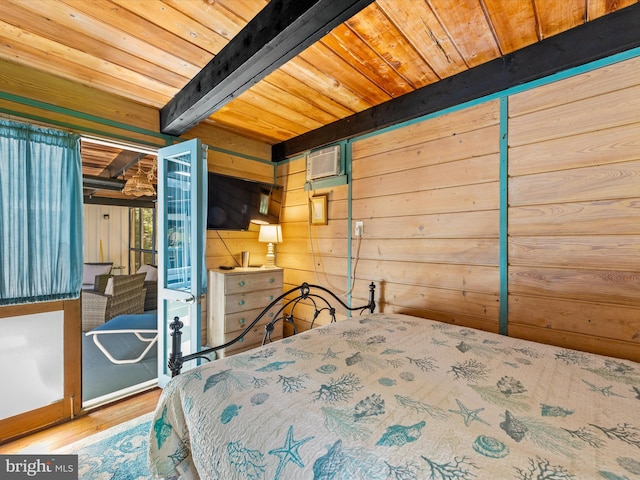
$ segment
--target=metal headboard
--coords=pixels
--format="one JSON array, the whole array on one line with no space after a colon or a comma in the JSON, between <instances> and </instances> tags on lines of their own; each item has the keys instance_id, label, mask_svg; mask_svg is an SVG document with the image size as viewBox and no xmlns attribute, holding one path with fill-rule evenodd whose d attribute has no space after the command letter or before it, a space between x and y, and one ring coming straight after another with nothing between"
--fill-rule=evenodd
<instances>
[{"instance_id":1,"label":"metal headboard","mask_svg":"<svg viewBox=\"0 0 640 480\"><path fill-rule=\"evenodd\" d=\"M181 349L181 341L183 324L177 315L169 326L172 338L172 351L169 358L168 367L171 371L173 376L179 375L184 363L196 359L211 360L211 354L228 347L238 342L266 315L277 305L281 304L271 321L265 325L265 330L262 345L271 341L271 336L278 321L286 322L293 326L294 333L297 333L294 317L295 308L303 301L311 302L314 308L314 313L310 327L311 329L319 315L325 310L331 316L331 323L336 321L336 309L332 305L331 301L335 301L348 311L358 311L362 313L367 310L372 314L375 309L375 285L372 281L369 287L369 299L367 304L356 307L350 307L331 291L322 286L310 284L304 283L285 292L272 301L237 337L221 345L209 348L187 355L183 355ZM299 291L295 297L287 299L292 293ZM285 303L280 303L285 299Z\"/></svg>"}]
</instances>

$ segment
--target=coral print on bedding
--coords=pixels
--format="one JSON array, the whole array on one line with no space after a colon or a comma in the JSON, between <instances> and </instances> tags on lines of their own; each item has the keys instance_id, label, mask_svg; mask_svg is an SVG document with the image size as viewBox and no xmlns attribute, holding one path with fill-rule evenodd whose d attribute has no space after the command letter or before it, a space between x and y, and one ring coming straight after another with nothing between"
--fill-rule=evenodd
<instances>
[{"instance_id":1,"label":"coral print on bedding","mask_svg":"<svg viewBox=\"0 0 640 480\"><path fill-rule=\"evenodd\" d=\"M210 479L324 479L408 480L415 479L631 479L640 476L640 367L638 363L569 350L403 315L371 314L338 322L187 371L167 384L153 418L150 442L150 467L155 476Z\"/></svg>"}]
</instances>

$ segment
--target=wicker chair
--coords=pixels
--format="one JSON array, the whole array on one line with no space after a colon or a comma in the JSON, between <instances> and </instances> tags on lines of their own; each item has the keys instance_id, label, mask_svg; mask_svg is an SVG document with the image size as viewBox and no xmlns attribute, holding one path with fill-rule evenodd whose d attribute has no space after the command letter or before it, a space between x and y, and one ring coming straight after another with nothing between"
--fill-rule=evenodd
<instances>
[{"instance_id":1,"label":"wicker chair","mask_svg":"<svg viewBox=\"0 0 640 480\"><path fill-rule=\"evenodd\" d=\"M118 275L111 277L112 288L110 293L105 293L109 290L107 281L105 291L94 291L86 290L82 292L82 330L86 332L119 315L143 313L146 291L144 284L145 274L135 274L133 275ZM96 284L100 283L96 278Z\"/></svg>"},{"instance_id":2,"label":"wicker chair","mask_svg":"<svg viewBox=\"0 0 640 480\"><path fill-rule=\"evenodd\" d=\"M157 310L157 280L144 280L144 287L146 291L144 306L144 311L153 311ZM95 276L95 283L94 290L100 292L104 292L108 281L113 275L109 274Z\"/></svg>"},{"instance_id":3,"label":"wicker chair","mask_svg":"<svg viewBox=\"0 0 640 480\"><path fill-rule=\"evenodd\" d=\"M83 265L83 271L82 290L91 290L95 289L94 284L98 276L109 274L113 266L113 262L91 263L86 263L86 261Z\"/></svg>"},{"instance_id":4,"label":"wicker chair","mask_svg":"<svg viewBox=\"0 0 640 480\"><path fill-rule=\"evenodd\" d=\"M158 288L157 285L157 281L144 281L144 287L146 290L144 309L146 311L150 311L157 310L157 292Z\"/></svg>"},{"instance_id":5,"label":"wicker chair","mask_svg":"<svg viewBox=\"0 0 640 480\"><path fill-rule=\"evenodd\" d=\"M115 275L110 274L106 274L96 275L95 278L93 290L97 292L104 293L109 279Z\"/></svg>"}]
</instances>

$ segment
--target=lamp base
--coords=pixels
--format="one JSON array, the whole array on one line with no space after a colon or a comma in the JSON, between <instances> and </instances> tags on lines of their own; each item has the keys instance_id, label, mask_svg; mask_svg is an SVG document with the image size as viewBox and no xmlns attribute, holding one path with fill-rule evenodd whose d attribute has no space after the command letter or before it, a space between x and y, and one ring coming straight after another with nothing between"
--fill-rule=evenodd
<instances>
[{"instance_id":1,"label":"lamp base","mask_svg":"<svg viewBox=\"0 0 640 480\"><path fill-rule=\"evenodd\" d=\"M271 268L275 267L275 263L274 244L272 243L268 243L268 251L266 257L267 262L266 265L267 268Z\"/></svg>"}]
</instances>

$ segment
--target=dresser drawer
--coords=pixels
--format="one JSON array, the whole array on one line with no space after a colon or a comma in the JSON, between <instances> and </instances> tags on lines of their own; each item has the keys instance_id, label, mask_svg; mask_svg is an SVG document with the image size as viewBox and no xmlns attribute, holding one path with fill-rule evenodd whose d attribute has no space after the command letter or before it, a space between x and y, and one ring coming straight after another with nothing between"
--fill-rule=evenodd
<instances>
[{"instance_id":1,"label":"dresser drawer","mask_svg":"<svg viewBox=\"0 0 640 480\"><path fill-rule=\"evenodd\" d=\"M227 294L224 299L225 303L225 311L227 314L256 309L261 310L267 306L276 298L283 293L280 285L278 287L266 290L242 293L231 294Z\"/></svg>"},{"instance_id":2,"label":"dresser drawer","mask_svg":"<svg viewBox=\"0 0 640 480\"><path fill-rule=\"evenodd\" d=\"M254 309L233 313L229 313L225 315L225 325L224 332L227 333L239 331L243 330L245 328L262 312L263 308ZM263 324L273 319L277 311L277 307L275 307L263 317L259 323Z\"/></svg>"},{"instance_id":3,"label":"dresser drawer","mask_svg":"<svg viewBox=\"0 0 640 480\"><path fill-rule=\"evenodd\" d=\"M211 346L218 346L236 338L249 326L264 309L283 293L283 269L277 268L238 268L228 271L210 269L208 274L207 343ZM261 345L265 331L264 325L273 320L278 310L283 304L279 302L251 328L239 342L219 353L222 356L240 352ZM278 321L272 334L272 340L281 339L283 334L283 328L282 321Z\"/></svg>"},{"instance_id":4,"label":"dresser drawer","mask_svg":"<svg viewBox=\"0 0 640 480\"><path fill-rule=\"evenodd\" d=\"M227 275L225 283L225 295L231 295L244 292L250 292L268 289L275 287L281 287L282 281L282 271L277 271L271 270L269 271Z\"/></svg>"}]
</instances>

